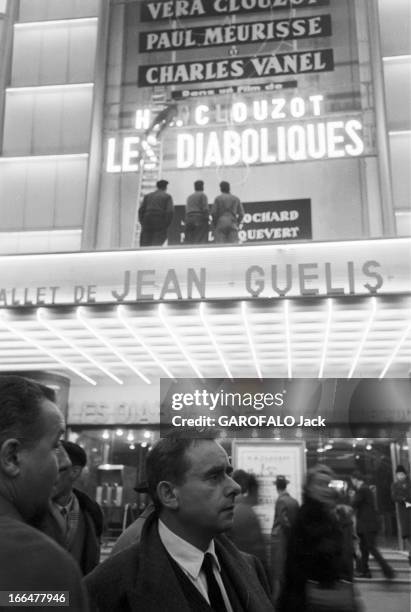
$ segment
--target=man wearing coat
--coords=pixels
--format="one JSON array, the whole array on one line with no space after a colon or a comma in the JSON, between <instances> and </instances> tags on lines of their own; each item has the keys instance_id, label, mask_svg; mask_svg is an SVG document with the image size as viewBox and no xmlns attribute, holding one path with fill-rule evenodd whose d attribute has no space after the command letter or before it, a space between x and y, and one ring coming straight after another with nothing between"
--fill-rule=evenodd
<instances>
[{"instance_id":1,"label":"man wearing coat","mask_svg":"<svg viewBox=\"0 0 411 612\"><path fill-rule=\"evenodd\" d=\"M86 598L81 586L81 576L77 566L68 553L36 528L47 509L48 500L57 477L59 467L70 462L59 440L64 432L64 420L54 401L54 392L42 385L18 376L0 376L0 591L33 591L37 593L66 592L65 600L53 601L54 606L67 605L66 609L80 612L88 610ZM1 610L13 610L16 606L0 605Z\"/></svg>"},{"instance_id":2,"label":"man wearing coat","mask_svg":"<svg viewBox=\"0 0 411 612\"><path fill-rule=\"evenodd\" d=\"M203 244L208 242L209 216L208 198L204 191L204 181L198 180L194 182L194 191L187 199L185 213L185 244Z\"/></svg>"},{"instance_id":3,"label":"man wearing coat","mask_svg":"<svg viewBox=\"0 0 411 612\"><path fill-rule=\"evenodd\" d=\"M99 562L100 554L100 543L103 527L103 515L100 506L84 492L73 486L80 476L87 462L87 455L82 447L70 441L63 441L62 445L71 461L60 468L57 482L53 490L48 513L41 529L48 535L54 539L70 553L78 563L83 574L86 574L96 567Z\"/></svg>"},{"instance_id":4,"label":"man wearing coat","mask_svg":"<svg viewBox=\"0 0 411 612\"><path fill-rule=\"evenodd\" d=\"M289 482L284 475L278 475L274 483L276 487L278 496L275 505L275 509L273 525L271 535L271 559L273 575L273 592L274 600L278 597L283 581L283 577L288 540L291 530L296 518L299 506L298 501L291 496L286 490Z\"/></svg>"},{"instance_id":5,"label":"man wearing coat","mask_svg":"<svg viewBox=\"0 0 411 612\"><path fill-rule=\"evenodd\" d=\"M85 578L94 611L107 612L141 610L145 612L211 612L274 612L262 566L254 557L240 552L222 533L233 525L234 499L241 489L231 477L231 468L225 450L211 438L191 439L174 435L159 440L147 457L146 471L150 494L157 509L146 519L140 542L110 558Z\"/></svg>"},{"instance_id":6,"label":"man wearing coat","mask_svg":"<svg viewBox=\"0 0 411 612\"><path fill-rule=\"evenodd\" d=\"M160 179L156 184L156 190L145 195L138 211L138 216L141 226L140 247L151 246L162 246L167 237L167 232L173 218L174 206L172 198L167 192L168 180Z\"/></svg>"},{"instance_id":7,"label":"man wearing coat","mask_svg":"<svg viewBox=\"0 0 411 612\"><path fill-rule=\"evenodd\" d=\"M356 528L359 539L359 543L361 555L361 568L360 577L371 578L371 574L368 563L370 554L373 556L381 568L385 578L390 579L394 578L394 571L381 554L376 545L378 529L378 517L372 492L365 482L365 476L358 471L355 471L351 478L353 484L356 491L352 504L355 512L356 520Z\"/></svg>"},{"instance_id":8,"label":"man wearing coat","mask_svg":"<svg viewBox=\"0 0 411 612\"><path fill-rule=\"evenodd\" d=\"M215 198L211 212L214 229L214 240L216 244L221 243L238 243L238 229L244 216L244 210L239 198L230 192L230 184L226 181L220 181L220 189L221 193Z\"/></svg>"}]
</instances>

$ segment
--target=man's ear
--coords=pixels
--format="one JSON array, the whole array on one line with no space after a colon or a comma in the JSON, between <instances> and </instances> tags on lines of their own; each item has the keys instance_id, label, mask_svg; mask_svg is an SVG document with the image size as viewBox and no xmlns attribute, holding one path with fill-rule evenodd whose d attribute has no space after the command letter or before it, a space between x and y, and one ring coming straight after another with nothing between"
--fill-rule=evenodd
<instances>
[{"instance_id":1,"label":"man's ear","mask_svg":"<svg viewBox=\"0 0 411 612\"><path fill-rule=\"evenodd\" d=\"M157 486L157 495L163 507L169 509L174 510L178 508L178 498L176 494L176 490L174 485L168 481L160 481Z\"/></svg>"},{"instance_id":2,"label":"man's ear","mask_svg":"<svg viewBox=\"0 0 411 612\"><path fill-rule=\"evenodd\" d=\"M12 438L4 441L0 448L0 469L8 476L12 478L19 475L20 471L21 459L20 461L21 443L16 439Z\"/></svg>"}]
</instances>

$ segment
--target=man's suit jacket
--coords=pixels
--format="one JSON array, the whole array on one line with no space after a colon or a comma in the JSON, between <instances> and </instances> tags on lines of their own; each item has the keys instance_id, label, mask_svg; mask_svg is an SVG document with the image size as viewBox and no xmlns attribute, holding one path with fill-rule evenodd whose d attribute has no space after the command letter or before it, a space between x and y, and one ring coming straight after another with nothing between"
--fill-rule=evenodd
<instances>
[{"instance_id":1,"label":"man's suit jacket","mask_svg":"<svg viewBox=\"0 0 411 612\"><path fill-rule=\"evenodd\" d=\"M25 523L15 508L5 498L0 498L0 591L31 591L39 592L62 591L70 591L70 605L64 609L79 612L88 610L86 596L81 586L81 575L77 566L73 559L52 540L38 530ZM13 610L16 607L0 606L0 611ZM38 611L44 607L36 607Z\"/></svg>"},{"instance_id":2,"label":"man's suit jacket","mask_svg":"<svg viewBox=\"0 0 411 612\"><path fill-rule=\"evenodd\" d=\"M40 526L41 531L54 540L64 548L70 552L77 561L84 576L98 565L100 557L100 541L103 529L103 514L100 506L85 493L79 490L74 488L73 493L76 497L79 503L80 512L79 521L81 521L81 531L77 529L78 539L71 546L67 544L64 534L60 525L50 509Z\"/></svg>"},{"instance_id":3,"label":"man's suit jacket","mask_svg":"<svg viewBox=\"0 0 411 612\"><path fill-rule=\"evenodd\" d=\"M288 535L289 532L296 519L298 511L299 505L296 499L295 499L287 492L285 491L280 493L276 501L275 508L275 513L272 531L272 537L276 536L282 533L283 534Z\"/></svg>"},{"instance_id":4,"label":"man's suit jacket","mask_svg":"<svg viewBox=\"0 0 411 612\"><path fill-rule=\"evenodd\" d=\"M193 598L182 586L158 534L156 512L146 519L140 543L131 546L108 559L84 579L89 592L91 608L102 612L161 612L210 612L211 609L206 600L198 596L196 588ZM261 563L253 557L240 552L225 536L215 538L216 552L221 564L224 581L234 612L273 612L273 608L269 595L269 589ZM224 580L224 573L229 580Z\"/></svg>"}]
</instances>

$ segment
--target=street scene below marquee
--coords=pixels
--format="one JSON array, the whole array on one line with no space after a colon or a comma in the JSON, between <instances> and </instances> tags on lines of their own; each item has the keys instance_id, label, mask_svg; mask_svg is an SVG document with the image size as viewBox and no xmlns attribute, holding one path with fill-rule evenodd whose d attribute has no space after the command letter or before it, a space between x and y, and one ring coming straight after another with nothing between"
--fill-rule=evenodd
<instances>
[{"instance_id":1,"label":"street scene below marquee","mask_svg":"<svg viewBox=\"0 0 411 612\"><path fill-rule=\"evenodd\" d=\"M409 612L411 575L411 179L411 5L409 0L45 0L0 0L0 538L0 605L34 604L35 588L75 612L189 611L253 612Z\"/></svg>"}]
</instances>

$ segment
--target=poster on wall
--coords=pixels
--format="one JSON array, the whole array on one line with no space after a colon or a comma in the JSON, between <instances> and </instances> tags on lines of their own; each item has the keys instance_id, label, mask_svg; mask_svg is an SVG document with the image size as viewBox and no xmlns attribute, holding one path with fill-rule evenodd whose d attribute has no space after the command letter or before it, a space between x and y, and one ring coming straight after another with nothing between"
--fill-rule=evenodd
<instances>
[{"instance_id":1,"label":"poster on wall","mask_svg":"<svg viewBox=\"0 0 411 612\"><path fill-rule=\"evenodd\" d=\"M281 475L286 477L289 482L287 489L290 494L301 503L301 495L305 472L305 458L304 454L305 446L304 442L284 442L276 441L275 445L252 440L244 441L233 440L232 461L234 469L242 469L257 476L259 484L259 490L258 505L255 509L260 521L264 534L270 534L273 523L275 502L277 498L277 494L274 482L277 476Z\"/></svg>"},{"instance_id":2,"label":"poster on wall","mask_svg":"<svg viewBox=\"0 0 411 612\"><path fill-rule=\"evenodd\" d=\"M243 203L245 214L239 232L239 242L253 244L277 241L307 240L312 238L311 213L311 199L300 199L298 200L289 200L258 202L247 202ZM177 205L174 210L173 220L168 232L168 244L173 245L184 243L185 236L184 231L185 206ZM210 227L208 242L213 242L213 234Z\"/></svg>"}]
</instances>

